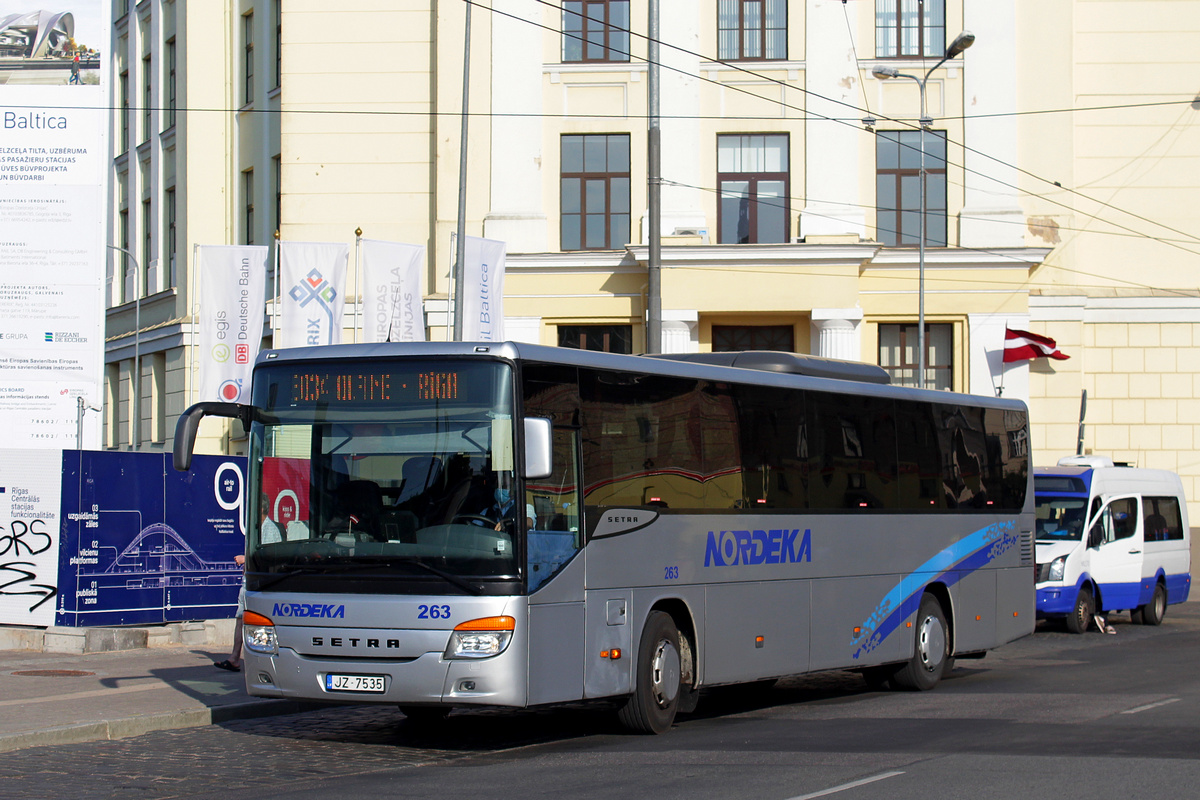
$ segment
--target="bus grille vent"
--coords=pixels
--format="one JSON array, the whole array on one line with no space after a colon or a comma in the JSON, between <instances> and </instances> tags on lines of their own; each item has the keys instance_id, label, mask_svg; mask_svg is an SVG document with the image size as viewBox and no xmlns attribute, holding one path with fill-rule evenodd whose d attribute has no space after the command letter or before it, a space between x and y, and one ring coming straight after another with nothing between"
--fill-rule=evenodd
<instances>
[{"instance_id":1,"label":"bus grille vent","mask_svg":"<svg viewBox=\"0 0 1200 800\"><path fill-rule=\"evenodd\" d=\"M1021 566L1032 566L1034 563L1034 535L1032 531L1021 531L1020 550Z\"/></svg>"}]
</instances>

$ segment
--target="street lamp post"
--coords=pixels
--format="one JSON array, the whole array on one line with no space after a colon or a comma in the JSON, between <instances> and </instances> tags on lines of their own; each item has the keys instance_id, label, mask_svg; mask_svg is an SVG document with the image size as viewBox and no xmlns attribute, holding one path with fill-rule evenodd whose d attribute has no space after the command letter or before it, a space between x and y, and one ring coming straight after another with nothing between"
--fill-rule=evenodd
<instances>
[{"instance_id":1,"label":"street lamp post","mask_svg":"<svg viewBox=\"0 0 1200 800\"><path fill-rule=\"evenodd\" d=\"M933 72L944 63L960 54L975 42L975 34L963 30L950 44L942 58L921 77L900 72L894 67L876 65L871 72L877 79L906 78L913 80L918 84L920 96L920 117L919 121L920 143L920 164L919 181L920 203L919 260L919 276L918 299L919 309L918 332L918 365L917 388L925 388L926 368L924 305L924 285L927 212L926 206L925 143L926 132L932 127L932 120L927 113L926 84Z\"/></svg>"},{"instance_id":2,"label":"street lamp post","mask_svg":"<svg viewBox=\"0 0 1200 800\"><path fill-rule=\"evenodd\" d=\"M134 361L132 381L131 416L132 449L136 451L140 448L140 305L142 291L141 270L136 257L127 249L113 245L106 245L111 249L126 255L135 265L135 319L134 342Z\"/></svg>"}]
</instances>

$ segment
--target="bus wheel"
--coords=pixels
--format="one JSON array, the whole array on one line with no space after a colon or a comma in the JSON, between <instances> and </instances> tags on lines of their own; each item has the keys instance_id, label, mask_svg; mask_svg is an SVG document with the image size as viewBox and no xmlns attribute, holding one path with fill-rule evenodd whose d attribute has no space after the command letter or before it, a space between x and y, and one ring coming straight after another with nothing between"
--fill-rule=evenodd
<instances>
[{"instance_id":1,"label":"bus wheel","mask_svg":"<svg viewBox=\"0 0 1200 800\"><path fill-rule=\"evenodd\" d=\"M922 691L932 689L942 677L949 659L949 641L948 628L941 605L933 595L925 593L921 599L916 620L916 634L913 657L892 676L892 684L898 688Z\"/></svg>"},{"instance_id":2,"label":"bus wheel","mask_svg":"<svg viewBox=\"0 0 1200 800\"><path fill-rule=\"evenodd\" d=\"M1069 632L1076 634L1081 634L1087 631L1095 612L1094 600L1090 588L1084 586L1079 590L1074 609L1066 618L1066 626Z\"/></svg>"},{"instance_id":3,"label":"bus wheel","mask_svg":"<svg viewBox=\"0 0 1200 800\"><path fill-rule=\"evenodd\" d=\"M420 726L437 724L446 719L450 711L449 706L410 706L402 705L398 707L410 723Z\"/></svg>"},{"instance_id":4,"label":"bus wheel","mask_svg":"<svg viewBox=\"0 0 1200 800\"><path fill-rule=\"evenodd\" d=\"M1167 604L1167 596L1164 586L1160 583L1155 586L1154 593L1150 602L1142 606L1137 610L1140 614L1140 622L1145 625L1156 626L1161 624L1164 618Z\"/></svg>"},{"instance_id":5,"label":"bus wheel","mask_svg":"<svg viewBox=\"0 0 1200 800\"><path fill-rule=\"evenodd\" d=\"M635 682L634 691L618 714L623 725L635 732L661 734L669 729L677 713L682 673L678 632L670 615L664 612L651 612L641 636L634 676Z\"/></svg>"}]
</instances>

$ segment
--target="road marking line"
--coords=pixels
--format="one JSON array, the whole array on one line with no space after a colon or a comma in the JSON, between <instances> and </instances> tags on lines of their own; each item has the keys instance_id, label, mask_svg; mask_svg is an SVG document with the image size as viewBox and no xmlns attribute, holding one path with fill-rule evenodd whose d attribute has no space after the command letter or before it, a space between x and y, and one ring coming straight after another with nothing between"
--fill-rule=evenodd
<instances>
[{"instance_id":1,"label":"road marking line","mask_svg":"<svg viewBox=\"0 0 1200 800\"><path fill-rule=\"evenodd\" d=\"M1133 714L1163 706L1179 701L1181 698L1171 698L1165 700L1137 707L1120 712L1122 714Z\"/></svg>"},{"instance_id":2,"label":"road marking line","mask_svg":"<svg viewBox=\"0 0 1200 800\"><path fill-rule=\"evenodd\" d=\"M904 771L891 771L874 776L862 779L808 794L791 798L788 800L809 800L830 795L872 783L892 777L903 775Z\"/></svg>"}]
</instances>

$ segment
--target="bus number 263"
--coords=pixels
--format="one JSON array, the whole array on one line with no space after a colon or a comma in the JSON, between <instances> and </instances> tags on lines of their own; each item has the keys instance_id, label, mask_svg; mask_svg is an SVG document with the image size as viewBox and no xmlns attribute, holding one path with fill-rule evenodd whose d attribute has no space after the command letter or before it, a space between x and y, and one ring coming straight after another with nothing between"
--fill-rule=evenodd
<instances>
[{"instance_id":1,"label":"bus number 263","mask_svg":"<svg viewBox=\"0 0 1200 800\"><path fill-rule=\"evenodd\" d=\"M418 619L449 619L451 615L450 605L418 605Z\"/></svg>"}]
</instances>

